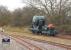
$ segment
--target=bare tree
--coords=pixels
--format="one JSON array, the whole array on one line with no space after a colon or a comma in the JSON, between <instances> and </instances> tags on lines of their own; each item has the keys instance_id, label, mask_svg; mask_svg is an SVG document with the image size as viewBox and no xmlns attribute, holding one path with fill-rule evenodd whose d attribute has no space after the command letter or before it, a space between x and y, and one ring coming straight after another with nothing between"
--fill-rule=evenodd
<instances>
[{"instance_id":1,"label":"bare tree","mask_svg":"<svg viewBox=\"0 0 71 50\"><path fill-rule=\"evenodd\" d=\"M10 20L10 13L6 7L4 6L0 6L0 26L6 25L9 24Z\"/></svg>"},{"instance_id":2,"label":"bare tree","mask_svg":"<svg viewBox=\"0 0 71 50\"><path fill-rule=\"evenodd\" d=\"M46 14L46 15L51 16L59 15L59 16L64 13L65 15L67 12L66 13L67 9L70 9L65 7L70 7L70 5L71 1L69 0L25 0L27 1L23 3L27 3L27 4L32 6L33 7L34 6L40 9L43 9Z\"/></svg>"}]
</instances>

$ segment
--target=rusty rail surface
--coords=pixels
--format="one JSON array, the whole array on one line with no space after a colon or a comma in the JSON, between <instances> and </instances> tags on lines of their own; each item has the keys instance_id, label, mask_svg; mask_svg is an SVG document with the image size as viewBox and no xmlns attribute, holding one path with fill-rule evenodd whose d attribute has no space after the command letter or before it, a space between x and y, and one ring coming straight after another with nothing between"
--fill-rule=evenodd
<instances>
[{"instance_id":1,"label":"rusty rail surface","mask_svg":"<svg viewBox=\"0 0 71 50\"><path fill-rule=\"evenodd\" d=\"M34 45L29 43L26 41L20 38L26 38L32 40L39 41L45 43L43 42L47 43L47 41L45 41L37 39L27 37L23 36L23 37L18 35L12 34L13 35L8 35L13 37L16 38L15 40L18 42L23 45L25 46L30 50L32 50L31 47L36 48L33 50L42 50L42 49ZM60 44L48 41L49 44L62 47L64 48L68 48L66 49L71 50L71 47L69 46L63 45L65 44ZM16 40L17 39L19 39L24 42L30 45L31 46L27 46L20 42L18 41L20 40ZM59 38L58 36L57 38ZM61 37L60 36L60 38L61 38Z\"/></svg>"},{"instance_id":2,"label":"rusty rail surface","mask_svg":"<svg viewBox=\"0 0 71 50\"><path fill-rule=\"evenodd\" d=\"M28 50L42 50L42 49L34 45L29 42L25 41L26 40L19 38L21 37L17 37L13 36L14 38L13 39L17 40L19 43L27 47L28 48L30 49ZM27 43L27 45L24 44ZM23 42L20 42L21 41Z\"/></svg>"},{"instance_id":3,"label":"rusty rail surface","mask_svg":"<svg viewBox=\"0 0 71 50\"><path fill-rule=\"evenodd\" d=\"M47 42L52 45L59 46L64 48L68 48L66 49L71 50L71 46L66 45L57 43L52 42L48 41L45 41L37 39L27 37L23 36L23 37L18 35L14 35L12 36L17 36L21 38L25 38L32 40L39 41L40 42L47 43ZM63 39L65 38L58 37L57 38ZM21 39L21 40L22 40L23 39Z\"/></svg>"},{"instance_id":4,"label":"rusty rail surface","mask_svg":"<svg viewBox=\"0 0 71 50\"><path fill-rule=\"evenodd\" d=\"M30 50L42 50L42 49L32 44L31 43L24 40L20 39L21 38L15 35L8 35L12 37L11 38L18 42L20 44L24 46ZM1 35L8 36L6 34L0 33Z\"/></svg>"}]
</instances>

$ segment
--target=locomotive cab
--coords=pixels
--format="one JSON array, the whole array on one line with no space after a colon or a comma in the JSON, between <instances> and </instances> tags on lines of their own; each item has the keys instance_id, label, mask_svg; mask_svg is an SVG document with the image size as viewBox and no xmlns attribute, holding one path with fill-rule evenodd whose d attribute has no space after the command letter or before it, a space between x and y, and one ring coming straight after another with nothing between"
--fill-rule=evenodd
<instances>
[{"instance_id":1,"label":"locomotive cab","mask_svg":"<svg viewBox=\"0 0 71 50\"><path fill-rule=\"evenodd\" d=\"M55 28L52 24L46 25L45 22L45 17L43 16L34 16L32 22L32 31L33 33L42 34L48 35L52 36L50 35L54 36L58 33L57 32L54 28Z\"/></svg>"}]
</instances>

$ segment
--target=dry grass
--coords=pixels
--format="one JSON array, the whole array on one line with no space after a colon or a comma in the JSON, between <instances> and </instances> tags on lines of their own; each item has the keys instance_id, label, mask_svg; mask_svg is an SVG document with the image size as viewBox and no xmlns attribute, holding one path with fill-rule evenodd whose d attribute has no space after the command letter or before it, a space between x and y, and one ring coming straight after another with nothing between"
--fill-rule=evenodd
<instances>
[{"instance_id":1,"label":"dry grass","mask_svg":"<svg viewBox=\"0 0 71 50\"><path fill-rule=\"evenodd\" d=\"M23 28L11 27L7 27L6 29L5 27L5 32L11 35L13 34L21 36L25 36L31 38L42 40L48 41L61 44L68 45L70 45L71 47L71 40L63 39L52 37L45 36L41 35L36 35L32 34L32 32L27 29L29 28L24 28L23 26Z\"/></svg>"}]
</instances>

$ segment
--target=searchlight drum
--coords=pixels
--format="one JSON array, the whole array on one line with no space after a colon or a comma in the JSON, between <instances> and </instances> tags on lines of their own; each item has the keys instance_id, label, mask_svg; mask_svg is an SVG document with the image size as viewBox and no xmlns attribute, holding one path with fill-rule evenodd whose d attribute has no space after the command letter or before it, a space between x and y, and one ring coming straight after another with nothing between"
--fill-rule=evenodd
<instances>
[{"instance_id":1,"label":"searchlight drum","mask_svg":"<svg viewBox=\"0 0 71 50\"><path fill-rule=\"evenodd\" d=\"M2 44L10 44L10 36L6 35L2 35Z\"/></svg>"}]
</instances>

